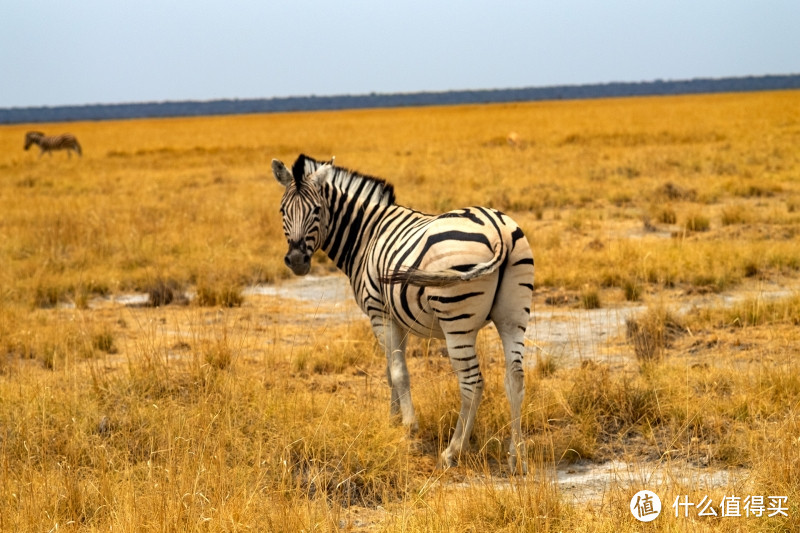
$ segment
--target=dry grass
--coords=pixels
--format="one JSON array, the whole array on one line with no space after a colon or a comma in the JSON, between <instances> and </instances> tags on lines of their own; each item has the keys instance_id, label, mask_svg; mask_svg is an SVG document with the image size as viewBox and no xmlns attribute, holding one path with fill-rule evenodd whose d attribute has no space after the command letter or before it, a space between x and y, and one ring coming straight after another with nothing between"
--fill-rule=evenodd
<instances>
[{"instance_id":1,"label":"dry grass","mask_svg":"<svg viewBox=\"0 0 800 533\"><path fill-rule=\"evenodd\" d=\"M749 94L208 118L43 125L38 129L75 132L85 149L83 158L43 157L21 150L26 126L0 126L0 531L96 530L183 530L636 531L642 528L626 511L631 494L644 487L660 492L666 508L653 530L782 530L800 527L800 377L796 354L800 306L795 295L740 300L725 308L702 307L667 313L664 298L675 304L752 283L792 285L800 268L800 167L796 148L800 129L800 92ZM578 312L639 302L648 309L632 321L624 364L586 358L581 366L541 353L528 372L524 422L534 473L525 480L508 478L502 469L508 424L500 350L492 331L479 337L487 384L470 453L459 468L439 473L433 465L457 418L457 386L435 342L412 340L410 365L421 430L411 439L389 419L384 367L368 327L351 307L344 321L331 319L318 306L241 293L245 286L287 276L277 203L281 191L268 171L271 157L291 162L300 151L386 178L395 184L400 202L428 212L481 203L507 211L525 227L537 261L537 307L549 298ZM674 518L669 507L679 493L693 497L755 494L788 496L790 518ZM554 465L611 459L633 463L633 482L611 482L601 500L575 501L555 481ZM745 473L738 481L709 488L681 476L693 468L729 469ZM152 307L122 307L103 298L131 291L147 293ZM322 259L315 273L333 268Z\"/></svg>"},{"instance_id":2,"label":"dry grass","mask_svg":"<svg viewBox=\"0 0 800 533\"><path fill-rule=\"evenodd\" d=\"M675 338L685 333L685 328L675 316L668 309L661 307L649 309L639 317L631 318L626 321L626 332L628 341L633 345L636 357L641 361L646 362L663 357Z\"/></svg>"}]
</instances>

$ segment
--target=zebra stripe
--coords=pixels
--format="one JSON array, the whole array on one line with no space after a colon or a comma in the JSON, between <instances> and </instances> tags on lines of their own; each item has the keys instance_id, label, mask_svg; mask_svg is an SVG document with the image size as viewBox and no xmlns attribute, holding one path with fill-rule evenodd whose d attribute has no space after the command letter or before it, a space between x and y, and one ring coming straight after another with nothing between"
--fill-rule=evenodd
<instances>
[{"instance_id":1,"label":"zebra stripe","mask_svg":"<svg viewBox=\"0 0 800 533\"><path fill-rule=\"evenodd\" d=\"M63 149L67 150L68 155L71 156L71 150L74 150L80 157L82 153L81 147L74 135L67 133L56 136L46 136L43 132L31 131L26 134L25 139L25 144L24 149L27 150L34 144L38 145L40 149L40 158L45 152L50 153L54 150L59 150Z\"/></svg>"},{"instance_id":2,"label":"zebra stripe","mask_svg":"<svg viewBox=\"0 0 800 533\"><path fill-rule=\"evenodd\" d=\"M321 248L348 277L358 302L387 356L387 377L391 390L391 415L400 415L405 426L416 430L417 420L411 400L405 352L407 334L445 339L453 371L458 379L461 396L460 415L450 443L441 458L444 466L453 466L467 444L485 385L475 349L478 331L493 321L502 340L506 365L505 386L510 405L512 436L508 461L513 472L526 469L520 417L524 392L523 359L524 336L530 315L534 268L531 249L521 229L510 217L490 208L476 206L456 210L440 215L430 215L396 204L393 186L386 181L300 155L290 170L279 160L272 160L273 174L285 189L280 205L288 248L284 263L298 276L309 273L312 253Z\"/></svg>"}]
</instances>

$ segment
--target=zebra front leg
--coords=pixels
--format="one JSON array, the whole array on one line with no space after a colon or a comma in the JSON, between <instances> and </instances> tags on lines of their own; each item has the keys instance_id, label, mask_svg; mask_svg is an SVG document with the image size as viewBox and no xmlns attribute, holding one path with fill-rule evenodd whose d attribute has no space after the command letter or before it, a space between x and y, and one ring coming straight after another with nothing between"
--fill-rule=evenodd
<instances>
[{"instance_id":1,"label":"zebra front leg","mask_svg":"<svg viewBox=\"0 0 800 533\"><path fill-rule=\"evenodd\" d=\"M390 363L391 359L387 353L387 362L386 371L387 383L391 391L390 414L392 418L400 416L400 405L398 391L393 385L391 374L391 365Z\"/></svg>"},{"instance_id":2,"label":"zebra front leg","mask_svg":"<svg viewBox=\"0 0 800 533\"><path fill-rule=\"evenodd\" d=\"M387 381L391 389L391 396L390 413L393 417L399 414L404 426L412 432L418 431L418 422L411 399L410 388L410 380L405 357L407 332L389 318L382 317L373 321L373 330L385 352L387 360Z\"/></svg>"},{"instance_id":3,"label":"zebra front leg","mask_svg":"<svg viewBox=\"0 0 800 533\"><path fill-rule=\"evenodd\" d=\"M475 348L477 331L464 334L452 335L446 334L448 352L453 369L458 378L461 400L461 406L458 420L449 444L441 456L441 466L445 468L455 466L457 462L468 443L473 427L478 407L481 401L484 385Z\"/></svg>"}]
</instances>

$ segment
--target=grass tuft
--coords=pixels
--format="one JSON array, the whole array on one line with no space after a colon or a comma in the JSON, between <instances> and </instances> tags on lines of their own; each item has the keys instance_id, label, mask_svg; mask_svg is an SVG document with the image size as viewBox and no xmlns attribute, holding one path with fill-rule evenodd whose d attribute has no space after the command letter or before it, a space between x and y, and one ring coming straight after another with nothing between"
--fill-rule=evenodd
<instances>
[{"instance_id":1,"label":"grass tuft","mask_svg":"<svg viewBox=\"0 0 800 533\"><path fill-rule=\"evenodd\" d=\"M641 300L643 290L642 285L638 280L634 279L626 279L623 284L623 288L626 301L633 302L637 302Z\"/></svg>"},{"instance_id":2,"label":"grass tuft","mask_svg":"<svg viewBox=\"0 0 800 533\"><path fill-rule=\"evenodd\" d=\"M649 307L648 310L639 316L626 319L626 334L628 341L633 345L635 354L638 360L645 362L657 360L662 358L673 341L683 334L684 328L678 318L663 307Z\"/></svg>"},{"instance_id":3,"label":"grass tuft","mask_svg":"<svg viewBox=\"0 0 800 533\"><path fill-rule=\"evenodd\" d=\"M196 304L202 307L214 307L218 306L225 307L237 307L243 304L242 287L236 284L232 284L228 282L216 282L201 281L197 287Z\"/></svg>"},{"instance_id":4,"label":"grass tuft","mask_svg":"<svg viewBox=\"0 0 800 533\"><path fill-rule=\"evenodd\" d=\"M705 232L710 230L711 226L709 218L699 213L692 213L687 216L684 224L685 230L692 232Z\"/></svg>"},{"instance_id":5,"label":"grass tuft","mask_svg":"<svg viewBox=\"0 0 800 533\"><path fill-rule=\"evenodd\" d=\"M104 330L94 334L92 338L92 346L97 350L110 354L118 353L118 350L115 344L114 339L113 332L108 329L104 329Z\"/></svg>"},{"instance_id":6,"label":"grass tuft","mask_svg":"<svg viewBox=\"0 0 800 533\"><path fill-rule=\"evenodd\" d=\"M154 307L158 307L168 305L177 299L178 301L185 300L181 284L174 280L158 278L146 287L145 291L148 295L148 300L147 305Z\"/></svg>"},{"instance_id":7,"label":"grass tuft","mask_svg":"<svg viewBox=\"0 0 800 533\"><path fill-rule=\"evenodd\" d=\"M581 307L588 310L599 309L602 307L600 295L599 290L595 287L585 287L580 296Z\"/></svg>"},{"instance_id":8,"label":"grass tuft","mask_svg":"<svg viewBox=\"0 0 800 533\"><path fill-rule=\"evenodd\" d=\"M668 200L693 201L697 196L696 190L682 187L671 182L667 182L656 189L656 194Z\"/></svg>"}]
</instances>

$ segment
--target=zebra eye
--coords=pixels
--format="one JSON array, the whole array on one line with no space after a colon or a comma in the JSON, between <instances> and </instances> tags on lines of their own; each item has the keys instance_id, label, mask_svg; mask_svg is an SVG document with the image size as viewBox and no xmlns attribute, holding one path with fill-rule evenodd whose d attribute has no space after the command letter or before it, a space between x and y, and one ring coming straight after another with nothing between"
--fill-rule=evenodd
<instances>
[{"instance_id":1,"label":"zebra eye","mask_svg":"<svg viewBox=\"0 0 800 533\"><path fill-rule=\"evenodd\" d=\"M316 215L320 214L321 208L320 206L316 206L313 210L313 214Z\"/></svg>"}]
</instances>

